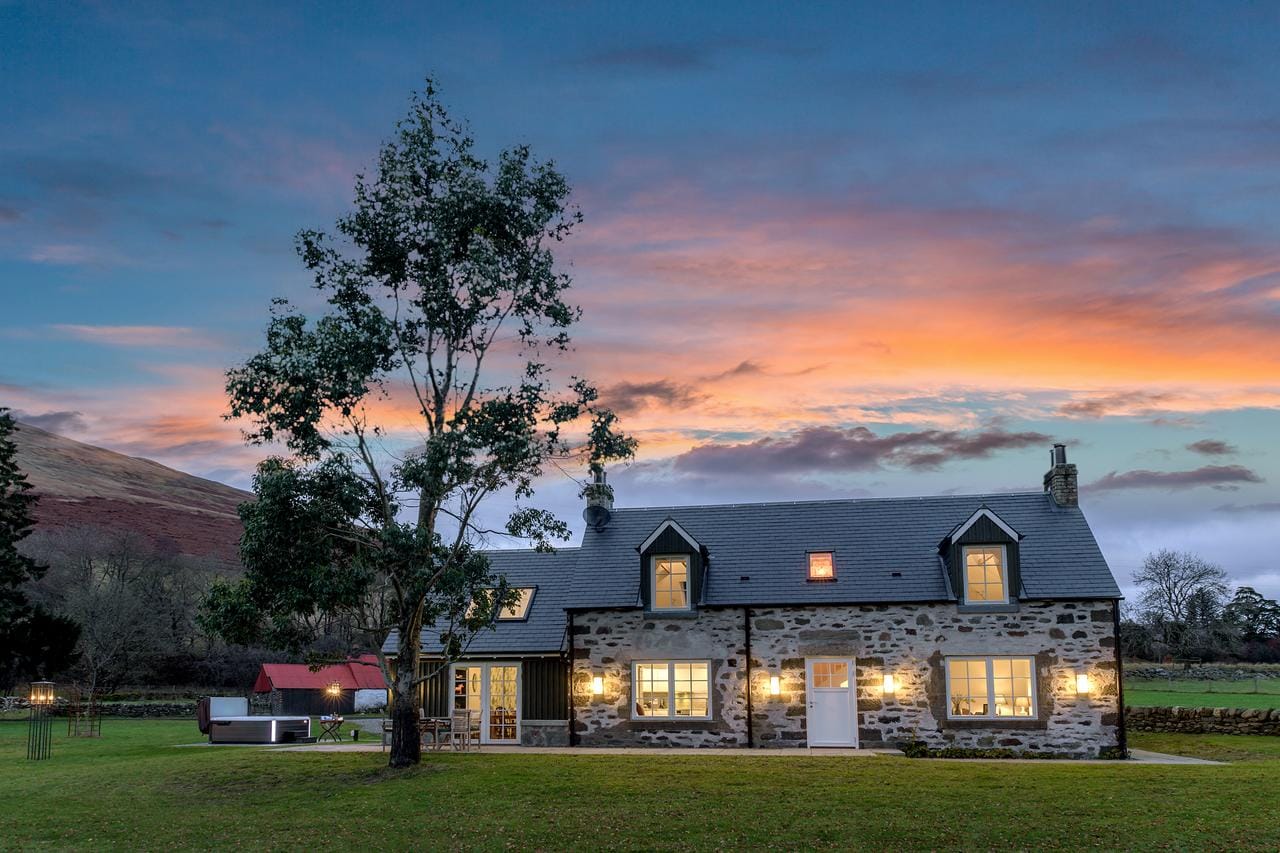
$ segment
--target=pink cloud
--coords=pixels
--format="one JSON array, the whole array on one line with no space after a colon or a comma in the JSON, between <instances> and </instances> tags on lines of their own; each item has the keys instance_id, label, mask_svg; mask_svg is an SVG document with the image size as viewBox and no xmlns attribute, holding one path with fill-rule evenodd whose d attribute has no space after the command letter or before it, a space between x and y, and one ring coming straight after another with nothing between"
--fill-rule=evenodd
<instances>
[{"instance_id":1,"label":"pink cloud","mask_svg":"<svg viewBox=\"0 0 1280 853\"><path fill-rule=\"evenodd\" d=\"M213 347L218 345L214 339L206 333L191 327L180 326L130 325L98 325L56 324L50 327L62 336L97 344L124 347Z\"/></svg>"}]
</instances>

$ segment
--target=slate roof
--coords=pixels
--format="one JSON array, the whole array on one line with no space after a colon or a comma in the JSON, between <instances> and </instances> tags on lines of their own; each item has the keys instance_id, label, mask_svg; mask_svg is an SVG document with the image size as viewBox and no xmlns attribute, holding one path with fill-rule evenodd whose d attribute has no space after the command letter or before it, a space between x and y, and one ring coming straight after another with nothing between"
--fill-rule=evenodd
<instances>
[{"instance_id":1,"label":"slate roof","mask_svg":"<svg viewBox=\"0 0 1280 853\"><path fill-rule=\"evenodd\" d=\"M538 585L528 622L504 622L473 640L469 653L561 650L564 644L565 608L632 607L639 605L640 569L637 547L664 521L671 518L708 550L709 560L701 604L710 606L941 601L952 599L937 547L942 539L984 505L1022 535L1020 544L1022 597L1046 599L1113 599L1122 597L1081 509L1059 507L1043 492L617 509L604 530L587 529L580 547L555 552L489 551L495 570L506 575L512 585ZM837 578L828 582L807 581L808 551L833 551Z\"/></svg>"},{"instance_id":2,"label":"slate roof","mask_svg":"<svg viewBox=\"0 0 1280 853\"><path fill-rule=\"evenodd\" d=\"M579 548L560 548L552 553L510 549L488 551L492 572L504 576L511 587L536 587L526 620L495 621L492 628L477 632L466 650L466 655L483 655L554 652L562 649L565 643L566 621L565 609L576 603L569 598L573 587L573 576ZM422 631L422 649L427 654L440 651L439 633L428 628ZM394 653L399 641L394 631L383 646L384 652Z\"/></svg>"},{"instance_id":3,"label":"slate roof","mask_svg":"<svg viewBox=\"0 0 1280 853\"><path fill-rule=\"evenodd\" d=\"M574 598L587 606L627 606L636 604L639 588L637 545L667 518L673 519L710 552L703 602L709 605L741 605L937 601L951 598L937 548L944 537L984 504L1023 536L1019 553L1025 598L1117 598L1121 595L1080 508L1060 508L1044 492L677 507L616 510L605 530L585 532ZM837 580L829 582L807 581L807 551L834 551Z\"/></svg>"}]
</instances>

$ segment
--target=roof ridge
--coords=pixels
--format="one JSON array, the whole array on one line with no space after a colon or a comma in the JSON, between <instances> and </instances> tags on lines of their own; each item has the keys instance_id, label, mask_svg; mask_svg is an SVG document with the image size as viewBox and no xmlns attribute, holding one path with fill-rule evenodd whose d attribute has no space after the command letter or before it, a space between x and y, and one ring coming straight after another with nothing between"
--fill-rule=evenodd
<instances>
[{"instance_id":1,"label":"roof ridge","mask_svg":"<svg viewBox=\"0 0 1280 853\"><path fill-rule=\"evenodd\" d=\"M1043 491L1032 490L1027 491L962 493L946 495L922 495L859 497L782 501L766 501L702 504L667 505L615 508L614 512L645 512L699 509L777 506L806 506L826 504L842 504L884 502L901 502L947 500L963 498L988 498L1038 496L1043 495Z\"/></svg>"}]
</instances>

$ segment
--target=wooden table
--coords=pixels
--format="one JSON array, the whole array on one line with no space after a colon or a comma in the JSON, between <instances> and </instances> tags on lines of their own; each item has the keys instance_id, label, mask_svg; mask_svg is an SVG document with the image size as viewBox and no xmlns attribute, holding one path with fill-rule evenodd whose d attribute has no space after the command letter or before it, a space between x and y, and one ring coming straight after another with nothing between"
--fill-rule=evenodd
<instances>
[{"instance_id":1,"label":"wooden table","mask_svg":"<svg viewBox=\"0 0 1280 853\"><path fill-rule=\"evenodd\" d=\"M431 717L419 719L419 731L425 748L426 736L429 732L432 736L431 750L439 751L442 747L441 735L447 735L451 730L451 719L447 717Z\"/></svg>"},{"instance_id":2,"label":"wooden table","mask_svg":"<svg viewBox=\"0 0 1280 853\"><path fill-rule=\"evenodd\" d=\"M345 719L341 717L336 717L328 720L322 718L320 721L321 733L317 742L323 742L326 737L330 738L335 742L341 742L340 729Z\"/></svg>"}]
</instances>

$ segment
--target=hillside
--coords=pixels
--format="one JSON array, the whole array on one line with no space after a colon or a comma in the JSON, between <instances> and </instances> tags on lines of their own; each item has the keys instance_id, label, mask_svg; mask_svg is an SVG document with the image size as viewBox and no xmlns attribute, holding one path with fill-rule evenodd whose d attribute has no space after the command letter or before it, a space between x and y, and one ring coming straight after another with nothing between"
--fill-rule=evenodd
<instances>
[{"instance_id":1,"label":"hillside","mask_svg":"<svg viewBox=\"0 0 1280 853\"><path fill-rule=\"evenodd\" d=\"M40 497L36 515L39 529L89 525L137 532L161 547L174 547L180 553L234 562L241 527L235 507L253 495L226 485L178 471L149 460L132 457L73 440L21 423L15 437L19 464Z\"/></svg>"}]
</instances>

